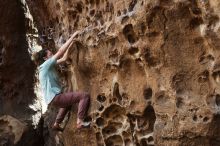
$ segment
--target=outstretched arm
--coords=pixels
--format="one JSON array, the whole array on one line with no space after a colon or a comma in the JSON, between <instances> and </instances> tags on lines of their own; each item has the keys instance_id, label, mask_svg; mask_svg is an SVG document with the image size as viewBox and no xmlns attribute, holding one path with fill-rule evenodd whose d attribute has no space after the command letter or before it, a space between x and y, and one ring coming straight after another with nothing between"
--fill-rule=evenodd
<instances>
[{"instance_id":1,"label":"outstretched arm","mask_svg":"<svg viewBox=\"0 0 220 146\"><path fill-rule=\"evenodd\" d=\"M69 47L71 43L72 43L74 38L79 32L80 31L77 31L65 42L54 56L56 60L57 60L63 56L66 51Z\"/></svg>"},{"instance_id":2,"label":"outstretched arm","mask_svg":"<svg viewBox=\"0 0 220 146\"><path fill-rule=\"evenodd\" d=\"M57 64L58 64L62 63L66 61L69 53L69 51L73 44L73 40L68 47L64 54L61 58L57 60Z\"/></svg>"}]
</instances>

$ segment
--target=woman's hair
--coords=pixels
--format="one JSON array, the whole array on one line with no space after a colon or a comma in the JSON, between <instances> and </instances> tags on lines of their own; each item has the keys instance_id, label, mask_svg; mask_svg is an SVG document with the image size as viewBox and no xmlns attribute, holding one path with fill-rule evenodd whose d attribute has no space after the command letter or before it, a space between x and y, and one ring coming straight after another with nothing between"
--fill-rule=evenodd
<instances>
[{"instance_id":1,"label":"woman's hair","mask_svg":"<svg viewBox=\"0 0 220 146\"><path fill-rule=\"evenodd\" d=\"M40 51L33 54L33 59L36 65L38 66L42 64L45 60L44 61L44 56L45 58L47 54L47 50L45 49L44 49L40 50Z\"/></svg>"}]
</instances>

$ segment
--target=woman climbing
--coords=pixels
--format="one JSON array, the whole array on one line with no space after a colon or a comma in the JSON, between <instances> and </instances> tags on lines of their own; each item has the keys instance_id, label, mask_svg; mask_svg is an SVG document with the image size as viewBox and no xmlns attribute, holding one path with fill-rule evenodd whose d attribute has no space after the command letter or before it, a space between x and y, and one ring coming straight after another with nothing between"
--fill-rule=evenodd
<instances>
[{"instance_id":1,"label":"woman climbing","mask_svg":"<svg viewBox=\"0 0 220 146\"><path fill-rule=\"evenodd\" d=\"M63 93L61 89L61 84L60 86L59 80L55 67L56 65L61 63L65 61L67 57L68 49L72 46L74 39L80 31L76 31L61 47L53 56L52 52L46 49L43 49L33 55L34 61L38 67L39 71L39 78L41 89L42 89L45 100L48 105L59 107L59 111L57 115L56 119L52 127L54 129L59 130L63 130L60 126L60 124L63 120L68 111L71 107L74 104L79 103L78 107L77 122L77 128L81 128L89 126L90 123L86 122L83 121L86 115L89 108L90 102L90 96L88 93L84 92L67 92Z\"/></svg>"}]
</instances>

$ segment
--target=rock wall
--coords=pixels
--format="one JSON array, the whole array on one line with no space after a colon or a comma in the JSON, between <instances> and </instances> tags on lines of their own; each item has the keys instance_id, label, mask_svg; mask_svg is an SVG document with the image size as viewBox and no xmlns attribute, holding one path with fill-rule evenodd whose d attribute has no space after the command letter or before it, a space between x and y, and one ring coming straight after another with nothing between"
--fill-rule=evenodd
<instances>
[{"instance_id":1,"label":"rock wall","mask_svg":"<svg viewBox=\"0 0 220 146\"><path fill-rule=\"evenodd\" d=\"M42 46L55 50L76 30L82 31L72 49L67 63L61 69L63 75L66 80L65 85L68 90L82 90L90 92L92 97L92 104L90 110L90 117L93 122L93 129L80 131L75 130L76 117L74 109L63 133L45 133L49 136L53 134L54 139L46 145L80 145L85 146L89 145L108 146L114 145L137 146L155 145L162 146L170 145L175 146L217 146L220 141L219 111L220 101L219 78L219 51L220 45L219 41L220 25L219 20L220 2L216 0L199 0L195 1L183 0L103 0L61 0L53 1L49 0L41 1L26 0L38 28ZM45 119L45 129L49 125L52 115L47 115Z\"/></svg>"},{"instance_id":2,"label":"rock wall","mask_svg":"<svg viewBox=\"0 0 220 146\"><path fill-rule=\"evenodd\" d=\"M32 103L35 96L33 91L34 67L33 63L30 58L28 51L28 45L26 39L26 30L24 10L21 2L17 1L13 2L14 1L8 1L0 0L1 8L0 13L4 16L0 18L0 71L0 98L1 102L0 103L0 114L9 114L16 117L25 119L34 112L30 109L27 109L27 106Z\"/></svg>"},{"instance_id":3,"label":"rock wall","mask_svg":"<svg viewBox=\"0 0 220 146\"><path fill-rule=\"evenodd\" d=\"M14 0L0 0L0 15L1 13L0 22L0 145L3 146L14 146L12 145L21 146L27 145L34 146L39 146L44 144L40 139L41 138L36 130L34 130L32 125L33 121L32 116L35 112L35 111L28 107L32 104L36 96L34 94L34 75L35 67L28 52L28 44L26 34L30 31L29 26L29 20L25 16L25 12L26 12L24 4L22 1Z\"/></svg>"}]
</instances>

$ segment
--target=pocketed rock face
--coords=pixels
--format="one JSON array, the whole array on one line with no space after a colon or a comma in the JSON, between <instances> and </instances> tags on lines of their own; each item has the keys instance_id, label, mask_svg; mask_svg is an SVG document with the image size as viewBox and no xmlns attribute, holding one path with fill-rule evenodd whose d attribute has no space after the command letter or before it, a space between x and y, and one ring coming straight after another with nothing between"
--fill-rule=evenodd
<instances>
[{"instance_id":1,"label":"pocketed rock face","mask_svg":"<svg viewBox=\"0 0 220 146\"><path fill-rule=\"evenodd\" d=\"M220 144L219 123L220 91L219 87L220 77L219 63L220 33L220 23L219 18L220 4L219 0L200 0L196 1L180 0L120 0L116 1L110 0L86 0L76 1L66 0L52 1L48 0L42 1L36 1L26 0L40 31L41 41L45 47L59 46L76 30L82 31L73 47L67 65L62 67L66 80L66 87L73 90L84 90L91 93L92 101L90 113L93 123L93 129L85 132L80 136L73 127L76 121L76 115L72 116L67 126L62 135L65 146L75 145L122 145L129 146L138 145L142 146L149 145L196 146L201 145L208 146ZM84 138L89 135L96 136L96 144Z\"/></svg>"}]
</instances>

